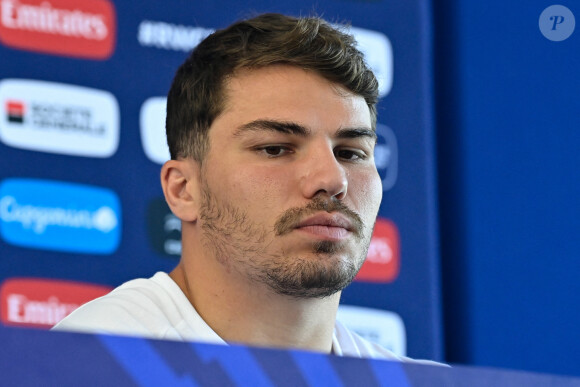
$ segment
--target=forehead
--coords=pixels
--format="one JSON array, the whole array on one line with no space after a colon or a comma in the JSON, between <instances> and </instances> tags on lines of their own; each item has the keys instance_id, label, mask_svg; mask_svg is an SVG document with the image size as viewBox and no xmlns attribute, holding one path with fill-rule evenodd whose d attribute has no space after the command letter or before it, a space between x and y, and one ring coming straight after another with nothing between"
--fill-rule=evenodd
<instances>
[{"instance_id":1,"label":"forehead","mask_svg":"<svg viewBox=\"0 0 580 387\"><path fill-rule=\"evenodd\" d=\"M224 109L217 121L224 118L241 121L261 118L276 119L291 121L306 125L314 125L333 126L337 129L344 126L371 127L370 111L363 97L351 92L340 85L329 81L312 71L286 65L273 65L257 69L243 69L237 72L224 83Z\"/></svg>"}]
</instances>

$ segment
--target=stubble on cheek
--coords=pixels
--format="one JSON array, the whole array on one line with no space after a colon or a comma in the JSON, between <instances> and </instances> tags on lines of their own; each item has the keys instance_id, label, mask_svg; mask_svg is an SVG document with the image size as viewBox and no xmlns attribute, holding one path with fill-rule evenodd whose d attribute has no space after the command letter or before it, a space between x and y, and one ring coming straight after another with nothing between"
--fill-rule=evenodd
<instances>
[{"instance_id":1,"label":"stubble on cheek","mask_svg":"<svg viewBox=\"0 0 580 387\"><path fill-rule=\"evenodd\" d=\"M203 232L203 247L211 252L228 273L234 272L247 278L254 283L265 284L276 293L298 298L326 297L340 291L352 281L364 261L373 225L364 223L359 215L337 200L325 198L316 198L306 206L288 209L279 216L273 228L257 223L242 209L237 207L226 198L214 194L205 181L202 181L202 204L200 210L200 219ZM270 251L273 247L272 243L278 238L292 232L297 224L306 217L318 211L340 212L349 218L353 226L354 239L348 248L344 242L328 241L313 241L308 251L297 254L293 246L278 246L280 251Z\"/></svg>"},{"instance_id":2,"label":"stubble on cheek","mask_svg":"<svg viewBox=\"0 0 580 387\"><path fill-rule=\"evenodd\" d=\"M256 226L249 221L248 216L245 212L225 201L217 199L205 182L202 182L202 203L200 211L200 219L203 232L203 247L213 252L216 259L230 272L232 265L232 260L241 257L249 257L262 254L267 243L267 231L262 227Z\"/></svg>"}]
</instances>

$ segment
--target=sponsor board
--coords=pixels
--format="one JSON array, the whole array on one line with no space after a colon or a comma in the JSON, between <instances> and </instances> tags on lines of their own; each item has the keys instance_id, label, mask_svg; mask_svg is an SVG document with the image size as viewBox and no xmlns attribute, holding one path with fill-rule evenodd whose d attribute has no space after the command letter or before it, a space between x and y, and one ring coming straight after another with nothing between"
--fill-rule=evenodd
<instances>
[{"instance_id":1,"label":"sponsor board","mask_svg":"<svg viewBox=\"0 0 580 387\"><path fill-rule=\"evenodd\" d=\"M393 188L397 180L398 174L398 150L397 139L392 129L385 125L381 124L377 124L376 130L377 136L377 141L374 153L375 163L382 182L383 192L386 192Z\"/></svg>"},{"instance_id":2,"label":"sponsor board","mask_svg":"<svg viewBox=\"0 0 580 387\"><path fill-rule=\"evenodd\" d=\"M393 83L393 51L391 42L386 35L378 31L354 27L350 27L349 32L353 35L357 42L357 48L362 52L369 67L371 68L377 79L379 84L379 97L384 97L391 91Z\"/></svg>"},{"instance_id":3,"label":"sponsor board","mask_svg":"<svg viewBox=\"0 0 580 387\"><path fill-rule=\"evenodd\" d=\"M9 47L37 52L90 59L107 59L112 55L116 41L116 19L114 5L109 0L88 0L80 2L73 0L0 0L0 42Z\"/></svg>"},{"instance_id":4,"label":"sponsor board","mask_svg":"<svg viewBox=\"0 0 580 387\"><path fill-rule=\"evenodd\" d=\"M9 47L37 52L66 56L100 60L107 59L113 54L116 42L116 18L114 6L109 0L86 0L81 2L73 0L0 0L0 42Z\"/></svg>"},{"instance_id":5,"label":"sponsor board","mask_svg":"<svg viewBox=\"0 0 580 387\"><path fill-rule=\"evenodd\" d=\"M6 242L17 246L67 252L94 254L109 254L114 252L120 243L121 233L121 209L119 199L113 191L104 188L56 181L22 178L11 178L0 181L0 235Z\"/></svg>"},{"instance_id":6,"label":"sponsor board","mask_svg":"<svg viewBox=\"0 0 580 387\"><path fill-rule=\"evenodd\" d=\"M112 287L77 282L48 279L28 278L8 278L0 287L0 320L5 325L44 328L48 329L57 323L81 305L111 291Z\"/></svg>"},{"instance_id":7,"label":"sponsor board","mask_svg":"<svg viewBox=\"0 0 580 387\"><path fill-rule=\"evenodd\" d=\"M156 163L161 164L170 159L169 149L167 144L165 127L167 97L151 97L144 102L140 111L140 130L142 146L147 157L152 161Z\"/></svg>"},{"instance_id":8,"label":"sponsor board","mask_svg":"<svg viewBox=\"0 0 580 387\"><path fill-rule=\"evenodd\" d=\"M160 49L189 52L215 30L201 27L180 25L158 21L144 20L139 24L137 36L138 42L145 47L154 47Z\"/></svg>"},{"instance_id":9,"label":"sponsor board","mask_svg":"<svg viewBox=\"0 0 580 387\"><path fill-rule=\"evenodd\" d=\"M181 220L172 213L164 199L154 199L149 203L147 215L148 229L149 239L154 250L158 253L162 255L178 259L181 255Z\"/></svg>"},{"instance_id":10,"label":"sponsor board","mask_svg":"<svg viewBox=\"0 0 580 387\"><path fill-rule=\"evenodd\" d=\"M119 106L114 96L108 92L79 86L25 79L5 79L0 82L0 140L7 145L21 149L77 156L104 158L112 156L116 151L119 143Z\"/></svg>"},{"instance_id":11,"label":"sponsor board","mask_svg":"<svg viewBox=\"0 0 580 387\"><path fill-rule=\"evenodd\" d=\"M366 260L355 278L355 281L382 283L386 283L393 282L398 276L400 268L400 241L398 229L394 222L384 218L378 217L376 221Z\"/></svg>"},{"instance_id":12,"label":"sponsor board","mask_svg":"<svg viewBox=\"0 0 580 387\"><path fill-rule=\"evenodd\" d=\"M402 318L396 313L389 311L363 307L347 305L339 305L337 318L342 324L362 337L372 342L376 343L400 356L406 356L406 330Z\"/></svg>"}]
</instances>

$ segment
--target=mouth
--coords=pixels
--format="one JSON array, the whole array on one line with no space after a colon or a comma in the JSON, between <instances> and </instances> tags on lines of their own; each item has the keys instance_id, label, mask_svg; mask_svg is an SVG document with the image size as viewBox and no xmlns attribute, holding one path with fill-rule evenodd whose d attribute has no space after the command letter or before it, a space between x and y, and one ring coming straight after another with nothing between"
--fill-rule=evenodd
<instances>
[{"instance_id":1,"label":"mouth","mask_svg":"<svg viewBox=\"0 0 580 387\"><path fill-rule=\"evenodd\" d=\"M305 219L297 223L294 229L311 237L322 240L339 241L347 238L354 232L354 227L351 221L345 216L339 213L320 213Z\"/></svg>"},{"instance_id":2,"label":"mouth","mask_svg":"<svg viewBox=\"0 0 580 387\"><path fill-rule=\"evenodd\" d=\"M353 235L358 238L361 237L364 226L363 222L359 215L339 200L326 200L320 197L316 197L304 207L295 207L287 209L278 219L274 226L276 235L282 236L292 232L297 232L311 239L313 238L319 241L340 241Z\"/></svg>"}]
</instances>

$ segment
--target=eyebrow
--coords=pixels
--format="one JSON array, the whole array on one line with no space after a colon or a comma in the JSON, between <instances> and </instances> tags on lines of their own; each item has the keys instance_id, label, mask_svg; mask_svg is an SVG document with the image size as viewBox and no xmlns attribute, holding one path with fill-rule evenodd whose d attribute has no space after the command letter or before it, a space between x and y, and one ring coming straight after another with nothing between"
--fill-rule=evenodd
<instances>
[{"instance_id":1,"label":"eyebrow","mask_svg":"<svg viewBox=\"0 0 580 387\"><path fill-rule=\"evenodd\" d=\"M234 135L238 136L248 131L269 131L280 132L280 133L297 135L305 138L310 132L309 128L293 122L272 120L262 119L258 119L242 125L237 128Z\"/></svg>"},{"instance_id":2,"label":"eyebrow","mask_svg":"<svg viewBox=\"0 0 580 387\"><path fill-rule=\"evenodd\" d=\"M311 132L309 128L294 122L263 119L258 119L242 125L238 127L234 133L234 136L239 136L248 131L270 131L295 135L302 137L308 136ZM378 139L375 131L366 127L355 127L353 128L341 128L335 133L334 137L343 139L352 138L367 137L375 141Z\"/></svg>"},{"instance_id":3,"label":"eyebrow","mask_svg":"<svg viewBox=\"0 0 580 387\"><path fill-rule=\"evenodd\" d=\"M367 137L375 141L377 140L377 135L375 131L369 128L363 127L357 127L353 128L343 128L339 129L335 135L336 138L341 138L343 139L348 138L352 138Z\"/></svg>"}]
</instances>

